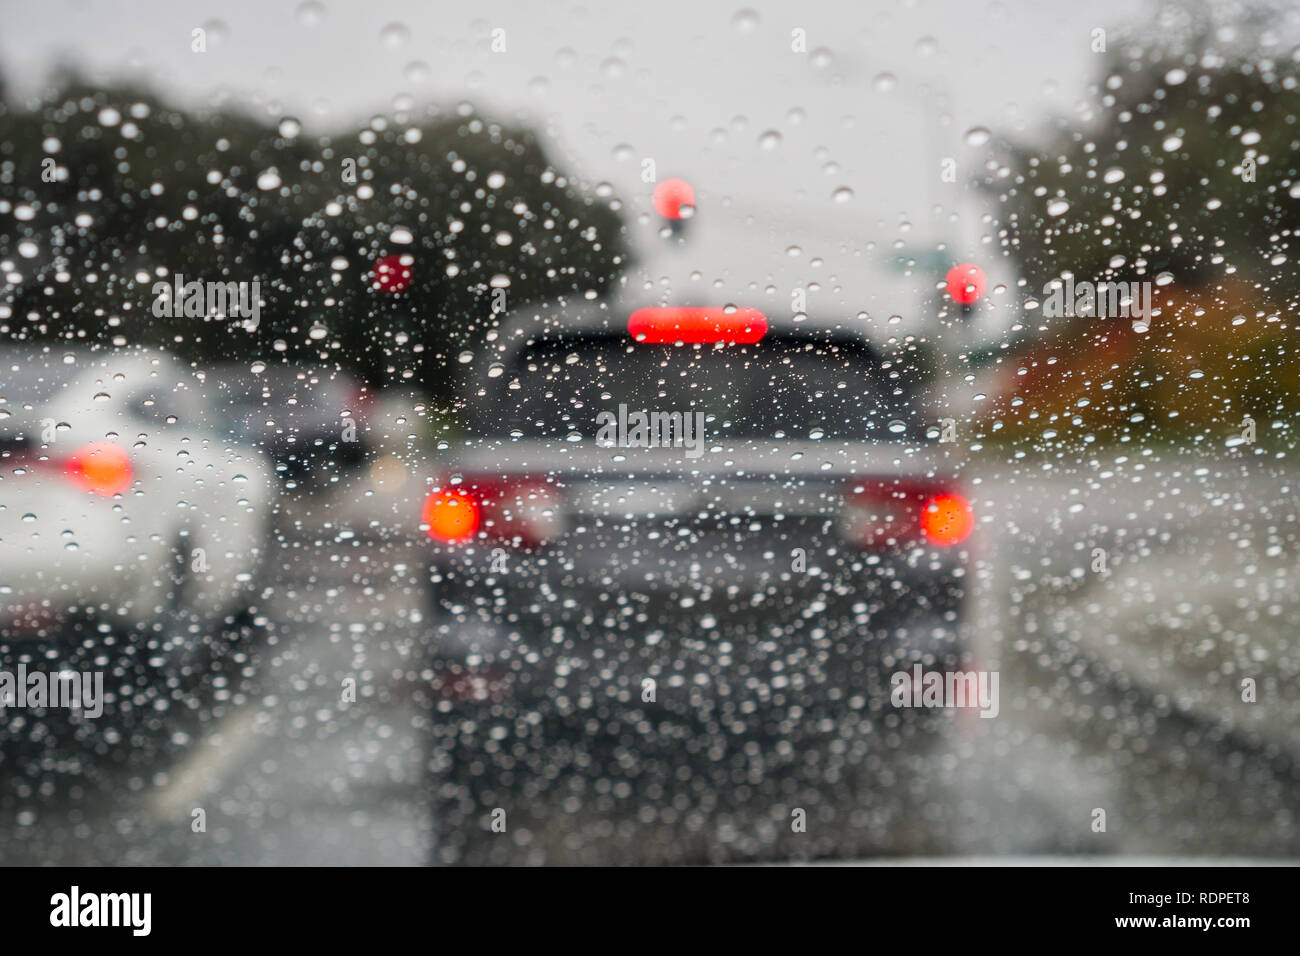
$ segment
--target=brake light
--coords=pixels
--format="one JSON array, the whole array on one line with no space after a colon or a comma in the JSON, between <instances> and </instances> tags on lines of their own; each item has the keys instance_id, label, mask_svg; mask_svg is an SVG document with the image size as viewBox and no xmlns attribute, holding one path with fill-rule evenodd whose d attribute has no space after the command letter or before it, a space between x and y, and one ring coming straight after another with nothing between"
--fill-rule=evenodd
<instances>
[{"instance_id":1,"label":"brake light","mask_svg":"<svg viewBox=\"0 0 1300 956\"><path fill-rule=\"evenodd\" d=\"M966 499L959 495L949 493L938 495L929 499L922 508L921 517L921 529L926 539L931 543L942 546L953 546L963 541L973 532L974 522L971 508Z\"/></svg>"},{"instance_id":2,"label":"brake light","mask_svg":"<svg viewBox=\"0 0 1300 956\"><path fill-rule=\"evenodd\" d=\"M441 541L452 542L467 540L478 531L481 520L481 510L477 501L466 493L455 490L436 491L427 497L422 512L422 521L426 525L429 536Z\"/></svg>"},{"instance_id":3,"label":"brake light","mask_svg":"<svg viewBox=\"0 0 1300 956\"><path fill-rule=\"evenodd\" d=\"M110 442L98 442L83 447L72 454L65 463L65 475L81 487L96 494L109 497L123 493L130 487L133 477L133 472L127 452L119 446Z\"/></svg>"},{"instance_id":4,"label":"brake light","mask_svg":"<svg viewBox=\"0 0 1300 956\"><path fill-rule=\"evenodd\" d=\"M426 498L422 518L430 536L437 540L452 543L478 539L509 544L516 547L536 547L556 538L564 529L563 498L560 490L545 480L525 477L504 479L489 477L466 476L454 487L437 489Z\"/></svg>"},{"instance_id":5,"label":"brake light","mask_svg":"<svg viewBox=\"0 0 1300 956\"><path fill-rule=\"evenodd\" d=\"M967 306L975 303L983 296L986 286L986 279L983 270L971 263L961 263L950 269L946 276L947 292L952 299L959 304Z\"/></svg>"},{"instance_id":6,"label":"brake light","mask_svg":"<svg viewBox=\"0 0 1300 956\"><path fill-rule=\"evenodd\" d=\"M762 312L751 308L716 308L656 307L638 309L629 316L628 329L637 342L651 344L673 344L720 343L751 344L760 341L766 333L768 327L766 318Z\"/></svg>"},{"instance_id":7,"label":"brake light","mask_svg":"<svg viewBox=\"0 0 1300 956\"><path fill-rule=\"evenodd\" d=\"M933 483L896 481L884 479L866 479L852 482L846 493L840 520L841 533L848 541L865 550L905 549L923 545L946 547L957 545L969 537L974 528L973 513L969 504L961 495L938 489Z\"/></svg>"}]
</instances>

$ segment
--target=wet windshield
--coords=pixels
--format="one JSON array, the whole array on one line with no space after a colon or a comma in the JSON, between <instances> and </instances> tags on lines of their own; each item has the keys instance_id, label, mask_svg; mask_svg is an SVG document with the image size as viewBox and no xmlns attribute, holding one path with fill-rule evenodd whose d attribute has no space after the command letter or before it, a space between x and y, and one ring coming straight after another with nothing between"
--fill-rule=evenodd
<instances>
[{"instance_id":1,"label":"wet windshield","mask_svg":"<svg viewBox=\"0 0 1300 956\"><path fill-rule=\"evenodd\" d=\"M6 8L0 29L0 864L504 865L964 860L1293 860L1300 856L1300 336L1300 96L1300 12L1286 2L922 0L548 5L149 0L129 17L107 4L50 0Z\"/></svg>"}]
</instances>

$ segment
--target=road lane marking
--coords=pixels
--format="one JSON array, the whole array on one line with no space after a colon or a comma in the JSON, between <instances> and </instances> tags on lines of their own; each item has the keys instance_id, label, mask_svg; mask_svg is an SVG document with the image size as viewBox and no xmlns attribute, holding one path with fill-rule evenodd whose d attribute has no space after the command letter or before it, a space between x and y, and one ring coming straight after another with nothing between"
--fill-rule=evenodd
<instances>
[{"instance_id":1,"label":"road lane marking","mask_svg":"<svg viewBox=\"0 0 1300 956\"><path fill-rule=\"evenodd\" d=\"M233 714L187 758L177 768L169 784L152 795L148 803L148 812L155 817L165 819L185 817L201 803L203 797L214 790L228 772L241 761L257 742L256 725L263 712L259 706L248 706Z\"/></svg>"}]
</instances>

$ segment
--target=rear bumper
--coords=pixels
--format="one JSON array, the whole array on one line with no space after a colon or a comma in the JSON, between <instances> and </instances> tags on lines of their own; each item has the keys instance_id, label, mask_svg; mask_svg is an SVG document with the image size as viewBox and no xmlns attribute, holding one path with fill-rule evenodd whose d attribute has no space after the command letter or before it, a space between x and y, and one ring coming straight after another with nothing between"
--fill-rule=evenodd
<instances>
[{"instance_id":1,"label":"rear bumper","mask_svg":"<svg viewBox=\"0 0 1300 956\"><path fill-rule=\"evenodd\" d=\"M46 493L40 496L15 494L0 514L0 629L22 633L22 622L74 608L87 608L106 603L117 608L139 597L144 576L159 565L162 546L148 540L132 539L131 528L109 501L90 501Z\"/></svg>"},{"instance_id":2,"label":"rear bumper","mask_svg":"<svg viewBox=\"0 0 1300 956\"><path fill-rule=\"evenodd\" d=\"M492 571L489 554L457 552L431 569L434 697L430 767L438 861L482 863L639 861L668 863L799 858L885 852L913 835L892 823L905 818L917 795L908 782L963 711L892 706L890 675L923 661L928 670L969 666L960 633L966 576L961 555L937 553L868 558L809 543L807 569L794 572L788 552L715 571L715 556L697 544L676 563L628 542L582 558L561 554L511 556L506 571ZM488 815L506 812L511 833L528 833L530 841L520 846L490 831ZM811 821L807 833L792 831L790 814L798 808Z\"/></svg>"},{"instance_id":3,"label":"rear bumper","mask_svg":"<svg viewBox=\"0 0 1300 956\"><path fill-rule=\"evenodd\" d=\"M512 708L553 710L562 713L608 709L755 725L760 713L842 713L854 700L888 698L889 674L919 663L939 669L961 665L965 652L958 627L965 598L964 568L951 557L867 565L859 554L815 569L817 574L789 571L789 563L771 569L765 581L752 573L708 575L706 580L611 581L615 561L585 571L554 555L542 558L516 557L504 572L471 558L456 566L440 565L431 571L432 646L438 690L446 700L495 701Z\"/></svg>"}]
</instances>

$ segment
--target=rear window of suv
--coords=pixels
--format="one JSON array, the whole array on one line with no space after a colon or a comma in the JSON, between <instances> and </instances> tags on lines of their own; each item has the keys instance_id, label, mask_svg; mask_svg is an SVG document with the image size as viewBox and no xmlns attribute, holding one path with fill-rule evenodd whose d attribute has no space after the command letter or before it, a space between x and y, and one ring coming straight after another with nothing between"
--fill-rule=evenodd
<instances>
[{"instance_id":1,"label":"rear window of suv","mask_svg":"<svg viewBox=\"0 0 1300 956\"><path fill-rule=\"evenodd\" d=\"M885 362L868 344L846 337L770 334L755 345L695 346L653 345L631 341L626 334L601 334L538 339L521 349L480 396L473 415L479 435L538 439L596 436L600 412L636 412L705 412L712 433L720 437L807 440L896 440L915 437L921 424L906 375Z\"/></svg>"}]
</instances>

